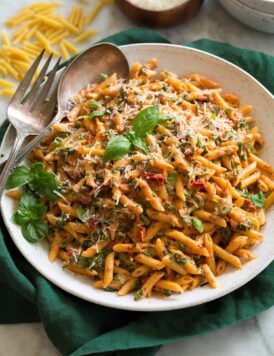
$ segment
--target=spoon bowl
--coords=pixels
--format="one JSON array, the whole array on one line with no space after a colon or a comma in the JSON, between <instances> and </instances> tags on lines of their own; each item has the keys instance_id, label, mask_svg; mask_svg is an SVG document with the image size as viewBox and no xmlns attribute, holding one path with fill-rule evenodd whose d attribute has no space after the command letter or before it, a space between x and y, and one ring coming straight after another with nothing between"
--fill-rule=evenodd
<instances>
[{"instance_id":1,"label":"spoon bowl","mask_svg":"<svg viewBox=\"0 0 274 356\"><path fill-rule=\"evenodd\" d=\"M58 106L56 115L50 123L48 127L37 136L27 143L20 151L16 160L17 165L42 139L50 130L52 124L58 122L63 119L70 108L70 99L82 89L86 87L91 83L96 83L100 81L102 72L103 74L110 75L116 72L118 78L123 78L127 79L129 75L129 66L126 57L118 47L109 43L101 43L92 46L78 55L65 69L60 69L62 72L58 88L57 97ZM1 156L0 161L0 168L5 163L15 139L15 130L12 125L10 125L2 141L0 149Z\"/></svg>"}]
</instances>

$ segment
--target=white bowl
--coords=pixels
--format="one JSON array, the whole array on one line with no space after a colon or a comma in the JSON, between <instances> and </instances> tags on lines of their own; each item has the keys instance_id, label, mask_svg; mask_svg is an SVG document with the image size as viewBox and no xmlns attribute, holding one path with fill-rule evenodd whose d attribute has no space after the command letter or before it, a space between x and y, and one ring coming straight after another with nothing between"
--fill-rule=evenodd
<instances>
[{"instance_id":1,"label":"white bowl","mask_svg":"<svg viewBox=\"0 0 274 356\"><path fill-rule=\"evenodd\" d=\"M272 14L274 14L274 0L239 0L239 2L246 6L257 11Z\"/></svg>"},{"instance_id":2,"label":"white bowl","mask_svg":"<svg viewBox=\"0 0 274 356\"><path fill-rule=\"evenodd\" d=\"M250 27L257 30L269 33L274 33L274 14L270 14L265 12L258 11L244 5L240 2L236 0L218 0L228 12L234 17L241 22Z\"/></svg>"},{"instance_id":3,"label":"white bowl","mask_svg":"<svg viewBox=\"0 0 274 356\"><path fill-rule=\"evenodd\" d=\"M34 244L28 243L21 235L20 228L11 221L11 217L15 210L15 202L4 194L1 204L3 218L13 240L18 248L28 261L43 275L53 283L73 295L91 302L115 308L140 311L158 311L184 308L208 302L225 295L244 285L262 271L274 258L274 209L270 209L267 215L267 222L262 231L265 237L263 241L251 250L258 258L245 264L241 270L232 269L217 278L219 288L213 289L207 286L197 288L192 291L162 299L156 298L149 298L136 302L131 295L120 297L115 294L92 288L90 280L63 269L60 261L52 263L48 259L48 243L44 241ZM254 106L253 114L257 121L258 126L265 140L265 145L260 155L274 166L274 147L273 143L274 131L274 120L271 120L274 112L274 99L270 92L250 75L236 66L222 59L199 50L174 45L160 44L136 44L121 47L131 64L136 61L143 63L155 56L159 61L159 70L168 69L180 75L196 72L206 76L220 84L226 92L233 92L240 97L243 106L250 103Z\"/></svg>"}]
</instances>

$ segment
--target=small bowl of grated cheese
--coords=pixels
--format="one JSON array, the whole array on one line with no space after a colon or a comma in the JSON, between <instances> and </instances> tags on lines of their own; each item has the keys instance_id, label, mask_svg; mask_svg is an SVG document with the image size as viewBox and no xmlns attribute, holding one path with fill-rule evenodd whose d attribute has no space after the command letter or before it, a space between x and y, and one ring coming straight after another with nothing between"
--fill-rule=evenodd
<instances>
[{"instance_id":1,"label":"small bowl of grated cheese","mask_svg":"<svg viewBox=\"0 0 274 356\"><path fill-rule=\"evenodd\" d=\"M117 5L121 9L124 14L132 20L140 24L145 25L149 27L168 27L177 25L186 21L195 15L201 6L204 0L133 0L115 0Z\"/></svg>"}]
</instances>

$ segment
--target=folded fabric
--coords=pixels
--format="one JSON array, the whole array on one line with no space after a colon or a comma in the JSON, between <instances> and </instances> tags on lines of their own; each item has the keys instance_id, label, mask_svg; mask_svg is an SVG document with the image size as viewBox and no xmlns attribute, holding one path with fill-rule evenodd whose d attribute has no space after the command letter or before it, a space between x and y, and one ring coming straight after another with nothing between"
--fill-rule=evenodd
<instances>
[{"instance_id":1,"label":"folded fabric","mask_svg":"<svg viewBox=\"0 0 274 356\"><path fill-rule=\"evenodd\" d=\"M85 355L153 355L160 346L186 337L203 334L232 324L252 316L268 308L274 304L274 262L258 276L241 288L226 296L211 302L191 308L167 312L145 313L132 312L112 309L93 304L74 297L55 286L38 273L23 257L13 243L1 219L0 242L0 323L15 323L41 321L49 337L53 343L63 354L76 356ZM227 44L206 40L199 40L185 45L193 47L215 54L232 62L249 72L270 90L274 94L274 82L273 78L274 58L265 54L233 47ZM144 42L150 42L169 43L164 38L153 32L145 30L134 29L121 32L102 40L121 45ZM2 139L5 127L1 127L0 134Z\"/></svg>"}]
</instances>

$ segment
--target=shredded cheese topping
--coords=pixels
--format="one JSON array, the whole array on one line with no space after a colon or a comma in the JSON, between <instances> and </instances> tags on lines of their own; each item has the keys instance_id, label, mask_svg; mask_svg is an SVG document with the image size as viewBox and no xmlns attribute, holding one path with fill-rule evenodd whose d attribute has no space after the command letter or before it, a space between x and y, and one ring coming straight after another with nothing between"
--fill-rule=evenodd
<instances>
[{"instance_id":1,"label":"shredded cheese topping","mask_svg":"<svg viewBox=\"0 0 274 356\"><path fill-rule=\"evenodd\" d=\"M163 294L181 293L207 283L214 289L217 285L216 277L224 272L226 263L240 269L245 262L255 258L249 249L263 238L259 230L265 222L264 208L270 207L274 199L273 168L255 155L263 140L256 127L248 127L255 120L249 115L252 106L240 107L239 99L233 94L223 92L217 83L198 74L192 74L181 77L167 70L156 74L157 60L153 59L144 65L136 63L132 67L129 81L118 79L115 73L98 84L92 83L72 99L73 107L63 122L54 124L51 133L34 151L31 159L41 161L45 169L55 174L60 184L60 199L50 203L46 219L51 226L52 233L48 236L51 261L60 256L65 262L65 266L71 270L95 278L94 287L117 291L120 296L135 290L136 301L157 292Z\"/></svg>"}]
</instances>

